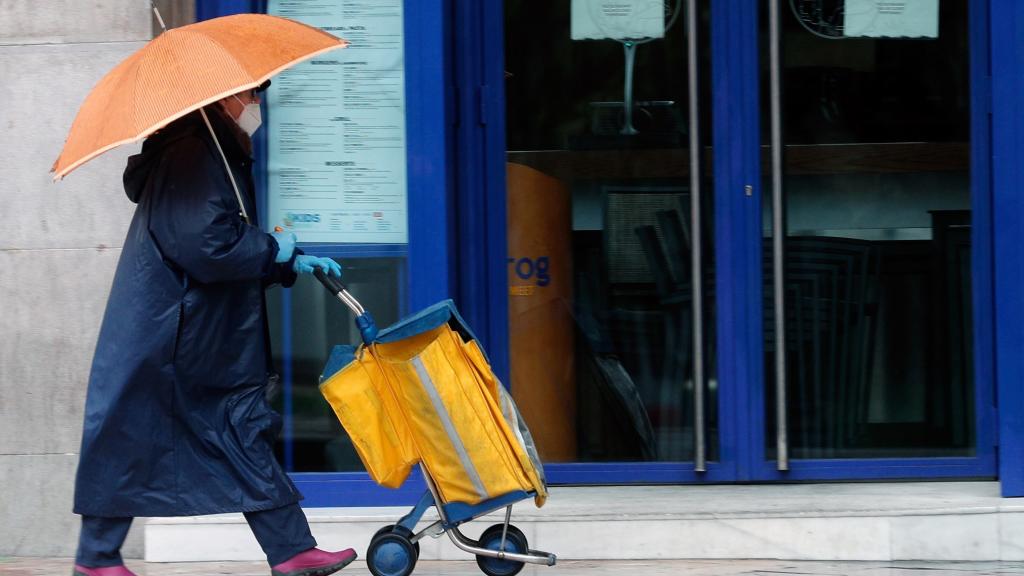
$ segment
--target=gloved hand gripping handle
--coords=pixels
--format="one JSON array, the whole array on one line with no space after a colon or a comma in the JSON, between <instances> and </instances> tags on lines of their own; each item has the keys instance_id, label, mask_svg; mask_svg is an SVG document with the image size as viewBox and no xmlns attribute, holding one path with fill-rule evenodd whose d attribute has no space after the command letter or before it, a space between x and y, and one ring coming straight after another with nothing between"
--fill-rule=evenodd
<instances>
[{"instance_id":1,"label":"gloved hand gripping handle","mask_svg":"<svg viewBox=\"0 0 1024 576\"><path fill-rule=\"evenodd\" d=\"M372 343L376 337L378 331L373 318L351 294L347 291L347 287L340 280L325 273L317 267L314 271L314 275L329 292L347 306L356 316L355 321L364 343L368 345Z\"/></svg>"}]
</instances>

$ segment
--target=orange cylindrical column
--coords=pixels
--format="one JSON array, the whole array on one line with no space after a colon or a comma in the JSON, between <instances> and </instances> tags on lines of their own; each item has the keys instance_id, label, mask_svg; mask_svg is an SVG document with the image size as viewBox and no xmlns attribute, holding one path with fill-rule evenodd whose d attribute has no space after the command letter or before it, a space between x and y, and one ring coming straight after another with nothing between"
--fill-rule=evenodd
<instances>
[{"instance_id":1,"label":"orange cylindrical column","mask_svg":"<svg viewBox=\"0 0 1024 576\"><path fill-rule=\"evenodd\" d=\"M542 458L548 461L572 461L577 460L575 344L572 304L573 289L571 237L571 198L566 185L554 178L527 166L509 163L507 167L509 312L512 394L530 429Z\"/></svg>"}]
</instances>

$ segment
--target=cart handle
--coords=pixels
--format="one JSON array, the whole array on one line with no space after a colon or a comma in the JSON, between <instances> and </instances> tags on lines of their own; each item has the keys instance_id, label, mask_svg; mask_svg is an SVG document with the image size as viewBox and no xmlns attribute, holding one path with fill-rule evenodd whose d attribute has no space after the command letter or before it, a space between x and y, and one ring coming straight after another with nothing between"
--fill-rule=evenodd
<instances>
[{"instance_id":1,"label":"cart handle","mask_svg":"<svg viewBox=\"0 0 1024 576\"><path fill-rule=\"evenodd\" d=\"M361 316L367 312L363 307L348 291L346 285L339 280L325 273L320 268L314 268L314 275L329 292L343 302L356 316Z\"/></svg>"},{"instance_id":2,"label":"cart handle","mask_svg":"<svg viewBox=\"0 0 1024 576\"><path fill-rule=\"evenodd\" d=\"M326 289L348 307L355 315L355 323L360 332L363 342L367 345L373 344L378 332L375 322L371 315L348 291L346 285L339 280L325 273L318 268L314 268L314 275Z\"/></svg>"}]
</instances>

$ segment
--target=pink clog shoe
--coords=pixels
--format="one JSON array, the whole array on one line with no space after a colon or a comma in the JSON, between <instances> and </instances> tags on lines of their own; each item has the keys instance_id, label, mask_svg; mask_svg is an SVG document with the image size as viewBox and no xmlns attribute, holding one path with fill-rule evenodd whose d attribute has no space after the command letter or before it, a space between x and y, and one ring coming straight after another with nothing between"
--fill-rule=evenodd
<instances>
[{"instance_id":1,"label":"pink clog shoe","mask_svg":"<svg viewBox=\"0 0 1024 576\"><path fill-rule=\"evenodd\" d=\"M348 549L337 552L327 552L316 548L312 548L293 557L285 562L272 567L272 576L326 576L340 570L355 560L357 555L354 550Z\"/></svg>"},{"instance_id":2,"label":"pink clog shoe","mask_svg":"<svg viewBox=\"0 0 1024 576\"><path fill-rule=\"evenodd\" d=\"M124 565L110 567L96 568L88 568L75 564L73 571L72 576L138 576L129 570Z\"/></svg>"}]
</instances>

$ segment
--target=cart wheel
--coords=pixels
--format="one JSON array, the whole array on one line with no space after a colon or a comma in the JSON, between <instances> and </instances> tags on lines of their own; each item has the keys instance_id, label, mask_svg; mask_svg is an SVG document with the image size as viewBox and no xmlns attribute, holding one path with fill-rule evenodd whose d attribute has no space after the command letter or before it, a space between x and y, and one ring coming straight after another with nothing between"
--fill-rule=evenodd
<instances>
[{"instance_id":1,"label":"cart wheel","mask_svg":"<svg viewBox=\"0 0 1024 576\"><path fill-rule=\"evenodd\" d=\"M416 548L405 535L395 531L385 532L381 531L371 542L367 551L367 564L370 571L374 576L409 576L413 571L418 558L418 554Z\"/></svg>"},{"instance_id":2,"label":"cart wheel","mask_svg":"<svg viewBox=\"0 0 1024 576\"><path fill-rule=\"evenodd\" d=\"M403 526L389 525L383 527L377 531L371 540L371 542L379 536L386 533L390 533L394 531L403 535L411 541L413 533ZM420 554L420 544L418 540L412 544L415 548L417 559Z\"/></svg>"},{"instance_id":3,"label":"cart wheel","mask_svg":"<svg viewBox=\"0 0 1024 576\"><path fill-rule=\"evenodd\" d=\"M383 534L392 532L396 525L392 524L393 525L387 525L378 530L371 539L371 542L376 539Z\"/></svg>"},{"instance_id":4,"label":"cart wheel","mask_svg":"<svg viewBox=\"0 0 1024 576\"><path fill-rule=\"evenodd\" d=\"M476 558L478 565L483 572L489 576L512 576L520 572L525 563L488 557L478 555ZM509 525L506 536L504 552L525 553L529 551L527 540L523 532L513 525ZM496 524L486 529L480 537L479 542L480 547L495 550L500 549L504 524Z\"/></svg>"}]
</instances>

